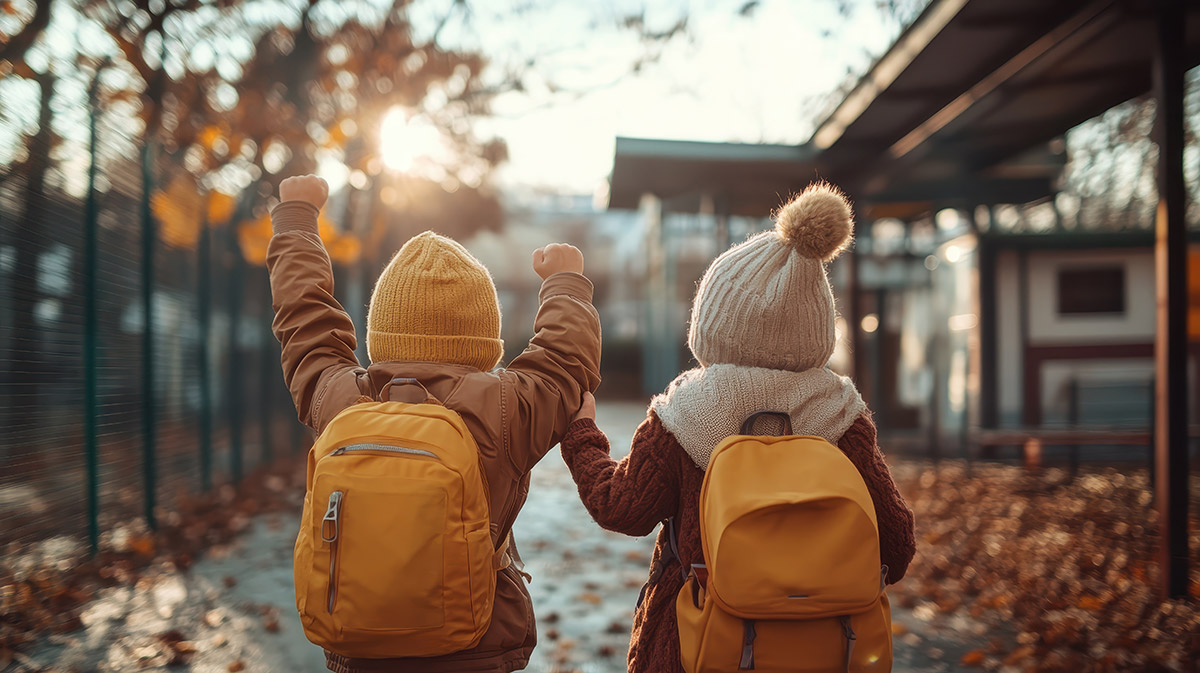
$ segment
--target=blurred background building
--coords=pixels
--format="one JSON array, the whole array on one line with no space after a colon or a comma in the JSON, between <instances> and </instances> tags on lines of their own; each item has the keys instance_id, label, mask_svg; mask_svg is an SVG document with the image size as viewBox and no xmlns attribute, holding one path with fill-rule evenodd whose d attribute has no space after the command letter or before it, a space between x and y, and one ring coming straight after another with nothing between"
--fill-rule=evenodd
<instances>
[{"instance_id":1,"label":"blurred background building","mask_svg":"<svg viewBox=\"0 0 1200 673\"><path fill-rule=\"evenodd\" d=\"M829 178L850 192L858 207L857 244L852 257L832 265L846 339L832 366L856 377L891 448L931 455L1014 457L1032 447L1095 460L1147 460L1154 403L1156 304L1154 245L1159 150L1152 139L1165 133L1150 92L1157 55L1153 3L932 1L878 61L827 113L807 144L763 145L617 138L610 208L639 209L652 276L647 286L665 290L670 326L643 323L656 337L645 346L644 394L659 390L688 362L681 339L690 287L709 259L731 239L731 219L740 214L764 215L814 177ZM1186 92L1188 227L1200 226L1200 171L1196 167L1195 129L1200 125L1200 70L1186 75ZM1191 68L1200 58L1200 12L1186 13L1186 37L1177 54ZM1192 254L1191 278L1200 277L1200 256ZM1187 410L1195 416L1196 395Z\"/></svg>"}]
</instances>

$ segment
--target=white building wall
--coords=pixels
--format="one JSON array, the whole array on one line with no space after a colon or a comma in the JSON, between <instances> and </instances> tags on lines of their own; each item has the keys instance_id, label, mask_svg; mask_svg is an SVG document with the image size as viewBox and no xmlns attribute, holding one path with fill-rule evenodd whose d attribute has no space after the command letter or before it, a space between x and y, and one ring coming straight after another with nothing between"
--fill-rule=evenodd
<instances>
[{"instance_id":1,"label":"white building wall","mask_svg":"<svg viewBox=\"0 0 1200 673\"><path fill-rule=\"evenodd\" d=\"M1029 254L1029 281L1030 339L1032 345L1120 344L1153 342L1155 332L1155 281L1153 252L1146 249L1104 251L1034 251ZM1120 265L1125 269L1126 295L1126 309L1124 315L1059 315L1057 305L1057 278L1060 271L1065 269Z\"/></svg>"},{"instance_id":2,"label":"white building wall","mask_svg":"<svg viewBox=\"0 0 1200 673\"><path fill-rule=\"evenodd\" d=\"M1027 300L1030 346L1117 345L1153 343L1155 332L1155 285L1153 252L1148 249L1119 250L1031 251L1027 253ZM1054 425L1068 422L1071 381L1076 381L1085 390L1083 404L1097 406L1107 398L1128 399L1127 418L1112 417L1112 422L1134 422L1148 411L1149 398L1138 391L1147 390L1153 375L1153 360L1146 358L1047 360L1039 374L1043 423ZM1021 341L1020 260L1018 251L1005 250L998 253L996 262L997 322L997 386L998 418L1002 428L1022 425L1024 360ZM1063 269L1119 265L1125 269L1125 310L1123 314L1063 315L1058 312L1058 274ZM1098 407L1083 411L1081 422L1100 422L1094 417Z\"/></svg>"}]
</instances>

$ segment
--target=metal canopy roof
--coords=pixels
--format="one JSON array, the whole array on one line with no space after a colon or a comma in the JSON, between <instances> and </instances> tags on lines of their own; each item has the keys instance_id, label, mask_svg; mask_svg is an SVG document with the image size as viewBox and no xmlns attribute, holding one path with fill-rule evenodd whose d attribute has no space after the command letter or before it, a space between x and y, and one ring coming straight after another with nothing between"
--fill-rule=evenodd
<instances>
[{"instance_id":1,"label":"metal canopy roof","mask_svg":"<svg viewBox=\"0 0 1200 673\"><path fill-rule=\"evenodd\" d=\"M642 193L650 192L669 199L704 192L725 200L730 211L766 215L784 195L799 188L818 173L839 183L862 203L929 201L947 205L1034 200L1052 194L1053 181L1065 157L1048 152L1046 143L1072 127L1150 89L1154 35L1153 0L934 0L819 127L809 144L797 147L618 139L611 190L611 208L635 208ZM1200 2L1188 7L1186 67L1200 63Z\"/></svg>"},{"instance_id":2,"label":"metal canopy roof","mask_svg":"<svg viewBox=\"0 0 1200 673\"><path fill-rule=\"evenodd\" d=\"M1155 41L1152 0L1059 0L1050 4L1040 0L1006 0L1002 3L970 0L908 68L859 115L821 157L823 166L840 180L853 183L868 198L881 191L904 191L906 187L968 175L997 174L997 164L1050 139L1118 104L1152 89L1151 68ZM1200 62L1200 2L1189 9L1186 62L1188 69ZM837 127L828 120L814 137L832 136ZM958 76L944 78L947 67Z\"/></svg>"},{"instance_id":3,"label":"metal canopy roof","mask_svg":"<svg viewBox=\"0 0 1200 673\"><path fill-rule=\"evenodd\" d=\"M693 196L706 193L724 199L734 214L763 214L758 211L745 211L744 204L757 202L757 194L787 194L816 176L815 150L808 146L766 145L656 140L618 137L610 193L610 208L636 209L643 193L652 192L667 198Z\"/></svg>"}]
</instances>

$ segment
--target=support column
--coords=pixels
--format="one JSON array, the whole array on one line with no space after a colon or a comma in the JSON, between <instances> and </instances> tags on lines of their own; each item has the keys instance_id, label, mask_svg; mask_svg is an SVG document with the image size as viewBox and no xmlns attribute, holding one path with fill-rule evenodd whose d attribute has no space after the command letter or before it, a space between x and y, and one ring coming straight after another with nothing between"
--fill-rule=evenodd
<instances>
[{"instance_id":1,"label":"support column","mask_svg":"<svg viewBox=\"0 0 1200 673\"><path fill-rule=\"evenodd\" d=\"M647 194L642 197L639 209L646 221L645 240L645 249L647 257L646 274L642 295L643 311L642 335L642 390L644 395L653 395L662 390L660 377L662 354L660 341L663 337L664 313L662 306L665 289L662 282L664 271L665 257L663 252L662 225L664 207L661 200L653 195Z\"/></svg>"},{"instance_id":2,"label":"support column","mask_svg":"<svg viewBox=\"0 0 1200 673\"><path fill-rule=\"evenodd\" d=\"M979 317L980 352L979 403L979 425L983 428L997 428L999 413L998 396L999 392L997 363L999 343L998 337L996 283L997 269L996 249L981 235L977 235L978 267L978 284L977 301Z\"/></svg>"},{"instance_id":3,"label":"support column","mask_svg":"<svg viewBox=\"0 0 1200 673\"><path fill-rule=\"evenodd\" d=\"M1189 460L1188 413L1188 313L1186 197L1183 167L1184 139L1184 4L1182 0L1158 0L1154 73L1159 154L1158 173L1159 198L1156 222L1157 331L1156 338L1156 504L1160 519L1160 590L1164 598L1185 597L1188 592L1188 526L1187 520Z\"/></svg>"},{"instance_id":4,"label":"support column","mask_svg":"<svg viewBox=\"0 0 1200 673\"><path fill-rule=\"evenodd\" d=\"M728 197L724 195L719 195L715 200L715 207L714 214L716 219L717 241L717 255L723 254L731 245L732 241L732 237L730 229L730 202Z\"/></svg>"},{"instance_id":5,"label":"support column","mask_svg":"<svg viewBox=\"0 0 1200 673\"><path fill-rule=\"evenodd\" d=\"M862 377L866 372L865 358L859 347L864 341L861 324L863 316L859 293L860 281L860 256L870 240L870 223L858 217L854 223L855 238L851 249L843 257L844 263L848 264L844 311L847 322L846 330L847 348L850 353L849 363L851 371L847 373L861 386Z\"/></svg>"}]
</instances>

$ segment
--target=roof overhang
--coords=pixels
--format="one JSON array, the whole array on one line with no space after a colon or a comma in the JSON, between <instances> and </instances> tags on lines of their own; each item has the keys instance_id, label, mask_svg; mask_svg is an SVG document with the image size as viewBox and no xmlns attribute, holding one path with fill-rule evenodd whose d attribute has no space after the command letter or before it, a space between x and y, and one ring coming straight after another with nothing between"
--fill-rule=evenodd
<instances>
[{"instance_id":1,"label":"roof overhang","mask_svg":"<svg viewBox=\"0 0 1200 673\"><path fill-rule=\"evenodd\" d=\"M832 134L839 120L846 123L842 133L820 156L820 162L830 175L865 197L920 188L923 184L988 173L995 178L998 168L1024 152L1041 148L1075 126L1151 89L1155 36L1155 0L1007 0L1003 3L980 0L944 0L932 3L910 32L954 8L955 13L919 55L856 115L854 102L849 96L816 132ZM1190 3L1187 12L1185 67L1200 65L1200 3ZM875 69L863 79L870 83ZM886 63L896 48L879 62Z\"/></svg>"},{"instance_id":2,"label":"roof overhang","mask_svg":"<svg viewBox=\"0 0 1200 673\"><path fill-rule=\"evenodd\" d=\"M617 137L609 208L636 209L643 195L649 193L675 203L699 203L701 195L716 200L722 210L729 213L763 215L779 205L781 199L816 176L815 151L808 145L771 145L661 140Z\"/></svg>"}]
</instances>

